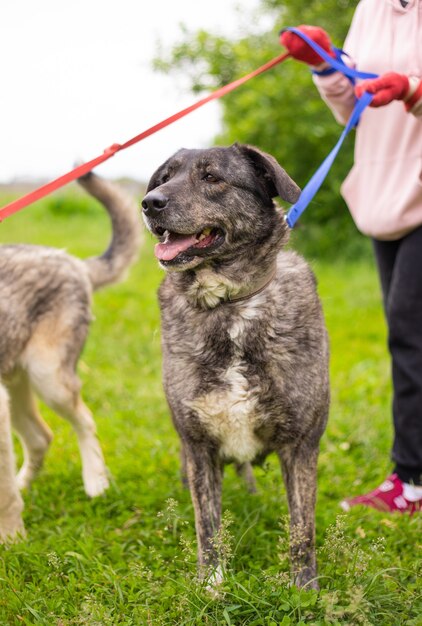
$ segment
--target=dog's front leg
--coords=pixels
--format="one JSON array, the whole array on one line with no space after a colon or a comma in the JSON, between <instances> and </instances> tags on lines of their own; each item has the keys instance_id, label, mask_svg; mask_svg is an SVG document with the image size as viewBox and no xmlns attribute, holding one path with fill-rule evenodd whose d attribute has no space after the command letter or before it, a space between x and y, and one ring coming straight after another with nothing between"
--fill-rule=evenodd
<instances>
[{"instance_id":1,"label":"dog's front leg","mask_svg":"<svg viewBox=\"0 0 422 626\"><path fill-rule=\"evenodd\" d=\"M220 526L221 516L222 464L215 449L198 443L185 443L184 448L188 481L195 514L195 522L198 547L198 558L199 574L201 578L210 578L210 582L221 582L222 575L219 560L218 548L215 540Z\"/></svg>"},{"instance_id":2,"label":"dog's front leg","mask_svg":"<svg viewBox=\"0 0 422 626\"><path fill-rule=\"evenodd\" d=\"M7 392L0 380L0 542L13 540L17 538L19 534L24 535L24 528L21 515L23 507L23 502L19 492L15 474L15 470L9 408L9 400Z\"/></svg>"},{"instance_id":3,"label":"dog's front leg","mask_svg":"<svg viewBox=\"0 0 422 626\"><path fill-rule=\"evenodd\" d=\"M303 443L297 447L290 446L279 452L287 493L290 516L290 554L293 582L299 587L318 589L315 547L315 514L317 467L318 447L305 445Z\"/></svg>"}]
</instances>

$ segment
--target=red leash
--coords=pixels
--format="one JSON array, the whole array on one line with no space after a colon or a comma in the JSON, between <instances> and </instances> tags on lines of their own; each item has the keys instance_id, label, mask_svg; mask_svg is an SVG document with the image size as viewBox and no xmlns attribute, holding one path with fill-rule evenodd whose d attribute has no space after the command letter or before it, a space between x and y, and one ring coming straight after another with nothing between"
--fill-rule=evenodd
<instances>
[{"instance_id":1,"label":"red leash","mask_svg":"<svg viewBox=\"0 0 422 626\"><path fill-rule=\"evenodd\" d=\"M26 195L6 205L0 209L0 222L11 215L69 183L86 174L98 165L111 158L117 152L125 149L139 142L199 108L210 101L221 97L235 89L250 79L270 69L283 61L290 56L289 52L276 57L252 72L218 89L202 99L153 126L122 144L114 144L104 150L103 154L85 163L76 167L67 173L38 188Z\"/></svg>"}]
</instances>

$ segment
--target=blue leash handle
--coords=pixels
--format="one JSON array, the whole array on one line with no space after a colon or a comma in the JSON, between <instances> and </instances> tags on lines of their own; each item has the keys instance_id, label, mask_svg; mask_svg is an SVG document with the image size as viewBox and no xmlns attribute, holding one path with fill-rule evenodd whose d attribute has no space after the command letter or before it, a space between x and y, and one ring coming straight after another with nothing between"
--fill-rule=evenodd
<instances>
[{"instance_id":1,"label":"blue leash handle","mask_svg":"<svg viewBox=\"0 0 422 626\"><path fill-rule=\"evenodd\" d=\"M352 113L337 143L319 167L303 189L298 201L291 207L287 214L286 219L288 225L291 229L305 210L321 186L331 167L346 137L352 129L356 127L363 111L370 103L373 98L373 94L365 92L361 98L357 99ZM290 27L282 30L287 30L293 32L299 36L333 68L337 71L341 72L353 82L357 78L367 79L368 78L378 78L377 74L359 71L349 67L342 61L341 57L342 51L336 48L336 58L331 57L322 47L317 44L305 34L298 29Z\"/></svg>"},{"instance_id":2,"label":"blue leash handle","mask_svg":"<svg viewBox=\"0 0 422 626\"><path fill-rule=\"evenodd\" d=\"M335 59L331 56L318 44L308 37L305 33L294 27L287 27L280 32L288 31L292 32L299 36L304 41L328 63L336 70L341 72L348 77L353 79L358 78L364 79L377 78L378 74L366 72L362 72L348 66L341 60L341 54L345 54L341 49L333 47L337 54Z\"/></svg>"}]
</instances>

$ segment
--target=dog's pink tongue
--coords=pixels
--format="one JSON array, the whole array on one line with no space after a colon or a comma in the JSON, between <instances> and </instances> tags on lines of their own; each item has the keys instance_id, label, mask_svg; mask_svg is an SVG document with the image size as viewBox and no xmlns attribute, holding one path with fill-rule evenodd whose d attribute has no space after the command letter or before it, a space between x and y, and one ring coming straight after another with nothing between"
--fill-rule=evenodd
<instances>
[{"instance_id":1,"label":"dog's pink tongue","mask_svg":"<svg viewBox=\"0 0 422 626\"><path fill-rule=\"evenodd\" d=\"M197 243L196 235L179 235L172 233L167 238L165 242L156 244L155 249L155 256L160 260L167 261L172 260L180 253Z\"/></svg>"}]
</instances>

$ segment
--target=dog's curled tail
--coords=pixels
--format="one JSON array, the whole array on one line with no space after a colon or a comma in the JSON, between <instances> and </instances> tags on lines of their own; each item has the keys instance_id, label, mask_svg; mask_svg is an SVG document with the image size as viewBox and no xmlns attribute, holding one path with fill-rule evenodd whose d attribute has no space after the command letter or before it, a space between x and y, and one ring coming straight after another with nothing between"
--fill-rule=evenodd
<instances>
[{"instance_id":1,"label":"dog's curled tail","mask_svg":"<svg viewBox=\"0 0 422 626\"><path fill-rule=\"evenodd\" d=\"M124 277L126 271L137 257L141 242L141 221L139 215L139 209L134 199L127 192L117 185L90 172L86 175L78 179L78 183L91 195L102 203L110 216L112 227L112 238L108 249L100 256L87 258L85 260L94 290L118 281Z\"/></svg>"}]
</instances>

